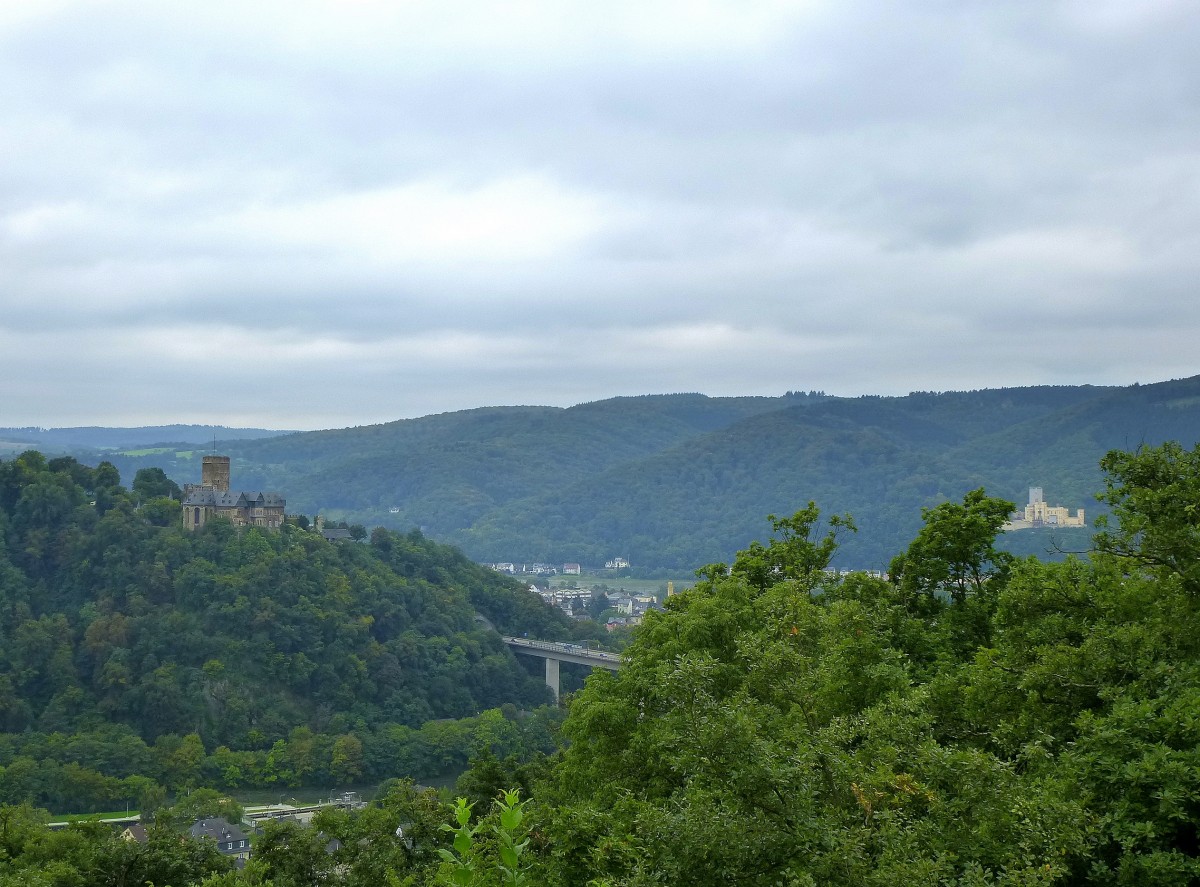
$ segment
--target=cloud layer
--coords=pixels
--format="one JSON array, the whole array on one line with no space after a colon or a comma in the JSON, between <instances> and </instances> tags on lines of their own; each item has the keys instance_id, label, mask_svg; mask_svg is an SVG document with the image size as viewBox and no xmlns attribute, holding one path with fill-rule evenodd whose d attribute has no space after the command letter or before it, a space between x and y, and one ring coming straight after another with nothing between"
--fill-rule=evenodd
<instances>
[{"instance_id":1,"label":"cloud layer","mask_svg":"<svg viewBox=\"0 0 1200 887\"><path fill-rule=\"evenodd\" d=\"M1189 1L994 3L725 2L641 3L211 2L191 5L49 0L0 11L0 425L132 424L178 421L313 428L366 423L486 404L578 402L620 394L681 391L736 395L812 388L847 394L1046 383L1128 383L1196 374L1200 320L1200 11Z\"/></svg>"}]
</instances>

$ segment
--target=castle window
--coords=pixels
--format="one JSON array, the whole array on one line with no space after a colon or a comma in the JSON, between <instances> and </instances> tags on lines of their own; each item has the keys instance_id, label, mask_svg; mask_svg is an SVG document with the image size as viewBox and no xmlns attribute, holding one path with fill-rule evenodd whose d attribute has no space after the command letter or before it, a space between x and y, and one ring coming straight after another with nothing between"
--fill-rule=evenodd
<instances>
[{"instance_id":1,"label":"castle window","mask_svg":"<svg viewBox=\"0 0 1200 887\"><path fill-rule=\"evenodd\" d=\"M195 506L194 511L193 522L193 526L198 526L200 522L200 508Z\"/></svg>"}]
</instances>

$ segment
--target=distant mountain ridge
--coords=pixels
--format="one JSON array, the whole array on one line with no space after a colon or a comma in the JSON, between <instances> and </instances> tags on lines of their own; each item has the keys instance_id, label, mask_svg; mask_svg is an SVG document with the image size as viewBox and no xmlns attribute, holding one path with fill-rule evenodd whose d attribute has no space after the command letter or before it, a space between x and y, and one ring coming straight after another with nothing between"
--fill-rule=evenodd
<instances>
[{"instance_id":1,"label":"distant mountain ridge","mask_svg":"<svg viewBox=\"0 0 1200 887\"><path fill-rule=\"evenodd\" d=\"M271 437L293 433L289 431L254 428L230 428L225 426L174 424L123 428L88 426L55 428L23 427L0 428L0 448L7 450L19 450L21 443L40 450L84 448L97 450L145 447L168 443L177 444L212 445L215 437L218 445L226 441Z\"/></svg>"},{"instance_id":2,"label":"distant mountain ridge","mask_svg":"<svg viewBox=\"0 0 1200 887\"><path fill-rule=\"evenodd\" d=\"M921 510L977 487L1023 505L1029 486L1042 486L1049 501L1097 514L1094 496L1104 485L1097 462L1108 451L1176 439L1191 448L1200 438L1200 377L1130 387L1048 386L843 398L814 393L767 397L709 397L693 394L622 397L570 407L490 407L369 426L227 442L221 449L232 457L238 486L282 491L291 510L402 530L417 527L481 560L602 563L618 555L638 566L688 570L707 562L727 560L746 539L765 536L767 513L789 514L813 499L827 513L851 513L861 532L844 540L839 566L883 569L920 526ZM179 483L198 480L198 461L167 452L136 455L107 454L127 478L140 467L158 465ZM1007 539L1018 550L1040 551L1054 541L1038 530ZM1076 530L1075 543L1087 544L1087 531Z\"/></svg>"}]
</instances>

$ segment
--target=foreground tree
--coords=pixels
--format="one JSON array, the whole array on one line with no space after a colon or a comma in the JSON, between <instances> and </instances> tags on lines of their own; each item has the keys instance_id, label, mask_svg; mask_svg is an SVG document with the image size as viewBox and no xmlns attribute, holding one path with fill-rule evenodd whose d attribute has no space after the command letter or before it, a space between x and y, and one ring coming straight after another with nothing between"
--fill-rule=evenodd
<instances>
[{"instance_id":1,"label":"foreground tree","mask_svg":"<svg viewBox=\"0 0 1200 887\"><path fill-rule=\"evenodd\" d=\"M995 549L995 539L1016 506L1010 501L987 496L983 488L967 492L962 503L945 502L931 509L923 509L924 525L905 553L894 559L890 567L892 578L910 595L932 596L940 593L947 594L956 603L964 603L970 595L982 595L990 588L994 593L1004 581L1011 566L1013 556Z\"/></svg>"},{"instance_id":2,"label":"foreground tree","mask_svg":"<svg viewBox=\"0 0 1200 887\"><path fill-rule=\"evenodd\" d=\"M573 702L564 731L572 743L540 797L551 805L539 860L545 883L667 884L836 885L1180 885L1200 879L1200 604L1189 575L1196 524L1188 498L1200 482L1200 459L1170 447L1109 456L1110 498L1123 524L1101 535L1092 562L1015 562L994 549L994 538L1012 506L978 491L927 512L925 526L887 583L862 576L806 582L812 571L787 572L767 546L750 546L728 576L714 567L695 590L673 599L638 631L620 673L594 675ZM800 532L790 537L795 563L828 563L829 548Z\"/></svg>"},{"instance_id":3,"label":"foreground tree","mask_svg":"<svg viewBox=\"0 0 1200 887\"><path fill-rule=\"evenodd\" d=\"M198 884L210 876L231 872L232 863L220 854L213 842L187 839L175 831L161 826L150 828L146 843L124 840L108 825L97 822L79 823L58 831L47 829L48 813L25 806L11 807L0 806L0 887L73 887L78 884L99 887L143 887L155 884L184 886Z\"/></svg>"},{"instance_id":4,"label":"foreground tree","mask_svg":"<svg viewBox=\"0 0 1200 887\"><path fill-rule=\"evenodd\" d=\"M925 621L909 614L903 593L887 582L860 575L844 581L824 572L835 546L809 531L820 517L810 505L784 539L788 558L772 556L771 546L751 545L725 579L715 570L698 588L668 601L666 613L646 620L629 648L627 665L615 675L595 674L574 701L564 731L572 741L543 796L554 807L544 820L549 843L541 858L546 883L582 883L601 877L613 884L743 884L1048 883L1066 871L1062 854L1081 848L1087 817L1074 799L1052 780L1023 780L1004 759L984 749L941 745L922 666L947 641L934 616Z\"/></svg>"},{"instance_id":5,"label":"foreground tree","mask_svg":"<svg viewBox=\"0 0 1200 887\"><path fill-rule=\"evenodd\" d=\"M815 503L810 501L807 506L790 517L780 518L771 513L767 519L772 529L772 537L767 546L755 541L745 550L739 552L730 572L760 591L781 582L795 582L805 590L812 590L822 581L836 552L840 533L857 531L853 521L848 515L833 515L825 534L819 538L820 512ZM711 568L702 568L701 574L712 574Z\"/></svg>"},{"instance_id":6,"label":"foreground tree","mask_svg":"<svg viewBox=\"0 0 1200 887\"><path fill-rule=\"evenodd\" d=\"M1117 522L1114 528L1102 517L1102 531L1096 538L1098 549L1168 582L1175 582L1190 595L1200 594L1200 445L1189 451L1176 442L1168 442L1158 447L1144 447L1134 452L1111 452L1100 463L1107 475L1105 492L1099 497L1111 506Z\"/></svg>"}]
</instances>

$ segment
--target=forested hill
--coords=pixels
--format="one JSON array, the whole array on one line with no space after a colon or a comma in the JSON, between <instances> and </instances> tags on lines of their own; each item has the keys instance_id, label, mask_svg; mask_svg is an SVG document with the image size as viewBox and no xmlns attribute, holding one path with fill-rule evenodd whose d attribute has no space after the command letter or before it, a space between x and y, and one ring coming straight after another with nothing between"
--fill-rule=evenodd
<instances>
[{"instance_id":1,"label":"forested hill","mask_svg":"<svg viewBox=\"0 0 1200 887\"><path fill-rule=\"evenodd\" d=\"M200 750L191 778L196 780L205 749L235 756L208 775L207 781L223 785L296 784L314 777L313 744L324 742L323 780L397 775L396 729L413 730L434 719L463 718L507 703L528 708L549 701L546 685L517 662L496 633L478 620L479 613L502 631L555 638L568 638L573 624L523 587L422 536L377 530L367 543L328 543L318 534L290 524L275 534L215 521L194 535L180 529L179 510L148 470L126 491L111 464L88 468L68 456L48 461L31 451L12 461L0 461L0 798L55 797L13 762L41 767L47 757L95 768L109 778L152 772L169 783L172 744L189 735ZM355 765L339 774L330 752L338 738L358 748ZM307 771L283 760L295 741L308 748ZM166 741L159 767L151 766L149 749ZM74 781L64 796L76 802L88 792ZM282 743L273 765L267 752Z\"/></svg>"},{"instance_id":2,"label":"forested hill","mask_svg":"<svg viewBox=\"0 0 1200 887\"><path fill-rule=\"evenodd\" d=\"M1099 459L1109 450L1176 439L1188 444L1200 439L1200 381L1196 378L1125 388L1055 386L850 398L797 394L776 398L709 398L696 394L619 398L565 409L538 407L480 409L373 426L232 443L223 449L233 457L236 485L285 491L291 509L401 530L419 526L432 537L458 544L474 559L599 564L619 554L639 566L687 569L732 557L735 539L760 537L765 513L788 514L812 499L828 512L850 512L861 529L839 552L839 567L880 568L907 543L919 526L921 510L983 485L989 493L1023 504L1030 486L1042 486L1051 502L1095 512ZM127 475L143 465L159 465L179 482L199 479L196 460L171 453L111 458ZM1006 544L1043 549L1052 541L1036 534L1014 535Z\"/></svg>"}]
</instances>

